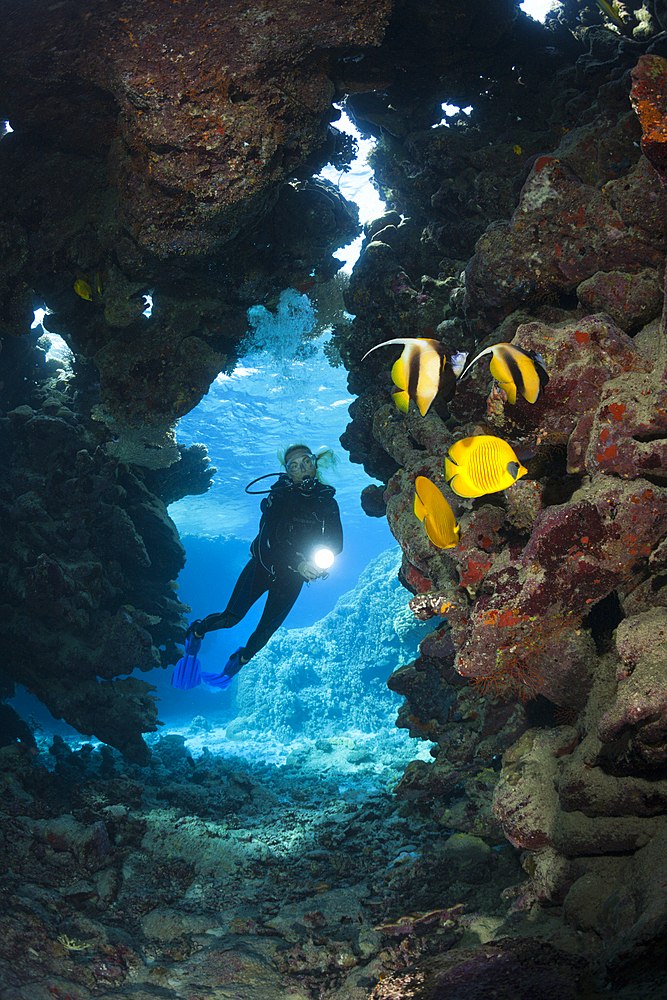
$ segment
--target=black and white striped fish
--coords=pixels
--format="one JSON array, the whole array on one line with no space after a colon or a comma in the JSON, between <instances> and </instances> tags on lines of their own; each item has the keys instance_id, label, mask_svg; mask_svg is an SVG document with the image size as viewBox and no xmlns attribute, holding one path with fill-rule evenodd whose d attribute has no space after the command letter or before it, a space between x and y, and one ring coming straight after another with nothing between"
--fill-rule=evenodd
<instances>
[{"instance_id":1,"label":"black and white striped fish","mask_svg":"<svg viewBox=\"0 0 667 1000\"><path fill-rule=\"evenodd\" d=\"M365 354L362 361L374 350L387 345L404 344L404 351L392 367L392 379L397 388L394 392L393 397L397 407L402 412L407 412L410 398L415 401L422 416L425 416L433 401L440 391L445 393L445 400L452 398L456 380L456 376L449 360L445 346L438 341L424 338L397 338L378 344Z\"/></svg>"},{"instance_id":2,"label":"black and white striped fish","mask_svg":"<svg viewBox=\"0 0 667 1000\"><path fill-rule=\"evenodd\" d=\"M464 378L474 364L486 354L491 354L490 370L491 374L505 392L511 405L516 402L517 390L528 402L533 403L537 400L540 390L549 382L549 376L544 366L543 358L539 354L508 343L501 343L483 350L467 365L459 377Z\"/></svg>"}]
</instances>

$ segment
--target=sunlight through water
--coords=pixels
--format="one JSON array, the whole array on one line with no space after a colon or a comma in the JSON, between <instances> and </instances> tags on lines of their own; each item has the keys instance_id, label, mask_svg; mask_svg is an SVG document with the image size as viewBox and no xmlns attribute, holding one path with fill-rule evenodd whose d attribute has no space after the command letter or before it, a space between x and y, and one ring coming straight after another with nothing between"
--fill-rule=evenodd
<instances>
[{"instance_id":1,"label":"sunlight through water","mask_svg":"<svg viewBox=\"0 0 667 1000\"><path fill-rule=\"evenodd\" d=\"M343 112L340 119L334 123L334 127L353 136L358 142L358 155L348 172L340 171L332 166L327 166L319 175L337 185L345 198L356 203L359 208L359 221L363 224L381 216L386 212L386 205L380 198L372 182L373 171L367 159L376 144L376 139L366 139L362 137L347 114ZM364 235L360 235L352 244L335 252L335 257L344 260L343 271L350 273L358 258Z\"/></svg>"},{"instance_id":2,"label":"sunlight through water","mask_svg":"<svg viewBox=\"0 0 667 1000\"><path fill-rule=\"evenodd\" d=\"M520 5L521 10L536 21L544 22L547 13L556 5L555 0L525 0Z\"/></svg>"}]
</instances>

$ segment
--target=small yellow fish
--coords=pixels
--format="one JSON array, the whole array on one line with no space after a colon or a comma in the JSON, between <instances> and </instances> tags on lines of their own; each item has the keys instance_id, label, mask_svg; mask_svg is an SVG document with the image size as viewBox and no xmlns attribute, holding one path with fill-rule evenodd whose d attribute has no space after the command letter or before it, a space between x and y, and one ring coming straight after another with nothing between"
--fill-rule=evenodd
<instances>
[{"instance_id":1,"label":"small yellow fish","mask_svg":"<svg viewBox=\"0 0 667 1000\"><path fill-rule=\"evenodd\" d=\"M423 522L427 534L432 543L440 548L449 548L454 547L459 543L460 535L460 529L451 507L438 487L428 477L418 476L415 481L414 514Z\"/></svg>"},{"instance_id":2,"label":"small yellow fish","mask_svg":"<svg viewBox=\"0 0 667 1000\"><path fill-rule=\"evenodd\" d=\"M599 9L619 27L623 29L625 28L625 23L612 5L605 0L596 0Z\"/></svg>"},{"instance_id":3,"label":"small yellow fish","mask_svg":"<svg viewBox=\"0 0 667 1000\"><path fill-rule=\"evenodd\" d=\"M365 354L362 361L373 351L381 347L394 344L405 344L404 351L392 367L392 379L398 390L394 392L394 400L398 409L402 412L407 413L410 399L415 401L422 416L425 416L438 393L442 391L449 394L444 399L452 398L456 377L447 356L445 346L438 341L424 338L397 338L378 344Z\"/></svg>"},{"instance_id":4,"label":"small yellow fish","mask_svg":"<svg viewBox=\"0 0 667 1000\"><path fill-rule=\"evenodd\" d=\"M527 469L522 466L510 445L502 439L492 435L480 435L461 439L451 446L445 461L445 473L451 489L459 496L469 498L481 496L506 489L526 473Z\"/></svg>"},{"instance_id":5,"label":"small yellow fish","mask_svg":"<svg viewBox=\"0 0 667 1000\"><path fill-rule=\"evenodd\" d=\"M491 354L490 370L491 374L505 392L511 405L516 402L517 389L528 402L533 403L537 400L541 388L549 382L549 376L544 367L543 360L539 354L508 343L500 343L484 350L467 365L460 377L463 378L474 364L486 354Z\"/></svg>"},{"instance_id":6,"label":"small yellow fish","mask_svg":"<svg viewBox=\"0 0 667 1000\"><path fill-rule=\"evenodd\" d=\"M92 301L92 291L90 285L82 278L77 278L74 284L74 290L78 296L88 301Z\"/></svg>"},{"instance_id":7,"label":"small yellow fish","mask_svg":"<svg viewBox=\"0 0 667 1000\"><path fill-rule=\"evenodd\" d=\"M522 149L519 144L515 144L513 147L513 151L516 155L520 155L522 153Z\"/></svg>"}]
</instances>

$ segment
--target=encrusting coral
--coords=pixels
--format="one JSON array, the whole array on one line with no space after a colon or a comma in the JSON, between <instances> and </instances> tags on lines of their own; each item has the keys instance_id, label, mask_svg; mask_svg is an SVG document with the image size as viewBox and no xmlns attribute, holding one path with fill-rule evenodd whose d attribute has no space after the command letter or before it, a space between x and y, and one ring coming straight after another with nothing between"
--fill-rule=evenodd
<instances>
[{"instance_id":1,"label":"encrusting coral","mask_svg":"<svg viewBox=\"0 0 667 1000\"><path fill-rule=\"evenodd\" d=\"M667 931L667 909L652 889L647 872L658 856L665 830L667 739L665 568L667 561L667 312L664 306L666 196L659 176L664 168L665 59L645 56L633 72L633 103L644 129L641 157L635 151L624 179L582 169L592 129L575 130L555 153L534 159L510 221L487 229L465 271L465 295L452 296L437 320L436 298L420 306L435 310L435 330L450 351L465 348L471 327L491 335L474 349L505 341L539 354L551 379L533 405L520 398L512 406L481 363L460 383L448 408L435 401L425 418L412 405L404 416L388 401L377 363L350 380L373 401L372 437L399 468L388 477L384 497L388 522L403 551L402 582L414 595L410 603L416 618L441 622L421 646L419 659L395 672L388 684L407 698L397 721L415 736L433 742L434 764L410 764L396 793L409 801L430 802L441 823L491 836L501 832L523 852L528 881L514 893L513 910L563 905L568 918L590 937L593 951L603 942L605 960L619 960L636 943ZM401 265L399 240L381 244L382 229L367 246L349 287L361 343L347 347L351 364L386 334L372 327L363 295L393 299L394 337L414 335L417 293ZM466 501L449 491L444 460L453 442L483 432L508 441L529 473L504 492ZM431 543L412 510L416 477L429 477L447 497L461 529L458 546L441 550ZM615 140L626 150L642 131L627 109ZM540 288L554 292L553 304L539 299ZM620 907L628 907L628 926L621 928ZM639 888L631 907L628 900L635 877ZM381 467L369 448L369 468Z\"/></svg>"},{"instance_id":2,"label":"encrusting coral","mask_svg":"<svg viewBox=\"0 0 667 1000\"><path fill-rule=\"evenodd\" d=\"M173 663L179 651L175 641L183 635L182 615L188 608L176 599L174 582L185 561L184 551L164 503L147 487L139 468L122 464L104 450L103 437L78 409L72 382L62 368L27 402L10 410L0 421L3 429L0 519L2 523L2 612L0 626L7 678L35 693L55 716L119 749L135 761L145 763L151 755L140 734L157 728L157 709L152 693L156 688L139 678L118 676ZM206 463L200 453L191 470Z\"/></svg>"}]
</instances>

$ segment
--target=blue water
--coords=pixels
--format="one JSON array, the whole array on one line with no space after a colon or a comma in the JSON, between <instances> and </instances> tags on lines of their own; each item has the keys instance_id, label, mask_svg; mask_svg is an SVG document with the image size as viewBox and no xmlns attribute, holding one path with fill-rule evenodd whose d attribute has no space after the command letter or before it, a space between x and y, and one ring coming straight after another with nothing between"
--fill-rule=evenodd
<instances>
[{"instance_id":1,"label":"blue water","mask_svg":"<svg viewBox=\"0 0 667 1000\"><path fill-rule=\"evenodd\" d=\"M331 570L329 578L305 586L282 627L286 629L312 625L332 610L338 598L352 589L371 559L396 544L384 519L369 518L361 509L359 497L363 488L373 482L358 465L352 465L338 441L349 420L345 369L331 367L322 350L328 334L303 349L302 333L314 326L316 315L306 296L290 291L284 293L276 315L256 310L250 318L252 329L248 352L231 375L219 375L201 404L180 421L176 436L182 444L205 443L217 471L211 489L202 496L184 498L168 508L177 526L187 553L187 563L179 578L179 599L193 608L191 618L200 618L225 608L234 584L248 558L249 544L258 529L260 496L245 494L245 485L260 475L281 471L276 452L295 441L303 441L315 449L324 444L334 449L339 464L323 477L336 488L344 535L344 548ZM222 670L229 654L244 643L259 619L266 598L261 598L243 622L233 628L206 636L200 652L206 671ZM164 672L156 671L144 676L159 687L162 717L172 712L202 711L215 694L207 689L177 694L164 688ZM256 484L252 489L269 489L273 479Z\"/></svg>"},{"instance_id":2,"label":"blue water","mask_svg":"<svg viewBox=\"0 0 667 1000\"><path fill-rule=\"evenodd\" d=\"M322 351L329 334L310 342L318 318L308 298L290 289L284 291L275 314L258 305L248 312L249 332L245 355L231 374L220 374L198 407L180 421L176 435L182 444L204 443L217 470L211 489L203 496L185 498L169 507L187 552L187 563L179 578L179 599L192 607L191 620L223 609L248 556L249 543L257 532L261 496L249 496L243 488L258 476L281 470L275 453L294 441L303 441L315 449L324 444L335 450L340 464L324 478L336 488L344 535L344 548L327 578L304 587L282 629L299 628L316 623L332 610L338 598L352 589L371 559L396 544L384 519L369 518L360 507L361 490L372 482L361 467L350 463L338 440L349 420L348 407L352 400L347 391L347 371L331 367ZM362 223L386 211L371 182L372 170L366 160L375 142L361 138L345 114L335 126L353 134L358 141L358 156L348 173L326 168L321 176L339 185L344 196L358 204ZM220 694L205 687L179 693L170 687L163 671L154 671L144 677L158 687L160 718L210 712L212 704L223 709L233 705L233 690ZM261 598L242 623L232 629L210 634L203 641L200 656L207 672L221 671L230 653L245 643L261 615L265 598ZM361 247L362 236L335 254L351 272ZM269 488L273 479L258 483L253 489Z\"/></svg>"},{"instance_id":3,"label":"blue water","mask_svg":"<svg viewBox=\"0 0 667 1000\"><path fill-rule=\"evenodd\" d=\"M255 332L262 349L259 353L249 344L248 352L231 375L219 375L200 405L180 421L176 438L186 445L203 442L217 471L211 488L205 495L186 497L167 508L177 527L186 552L186 564L178 579L178 599L192 607L191 620L225 608L236 580L248 558L249 545L257 530L261 497L245 494L244 486L258 476L281 469L275 452L298 439L317 449L322 443L332 447L340 462L325 478L335 488L344 532L344 548L331 569L329 578L304 586L282 629L298 629L315 623L332 611L339 597L353 589L362 571L377 554L397 546L385 519L369 518L361 509L359 497L363 488L373 482L360 466L350 463L338 440L349 420L345 368L331 368L322 350L327 333L302 351L301 333L316 318L307 297L287 291L276 317L255 315ZM205 686L181 693L170 686L171 668L135 675L156 686L160 720L168 724L195 715L210 715L213 710L234 717L234 688L219 693ZM264 602L263 596L239 626L206 636L200 654L205 670L215 672L222 669L230 653L243 644L257 624ZM73 736L77 735L63 723L56 723L35 698L23 692L12 703L25 718L32 714L48 730ZM270 488L272 478L252 488Z\"/></svg>"}]
</instances>

